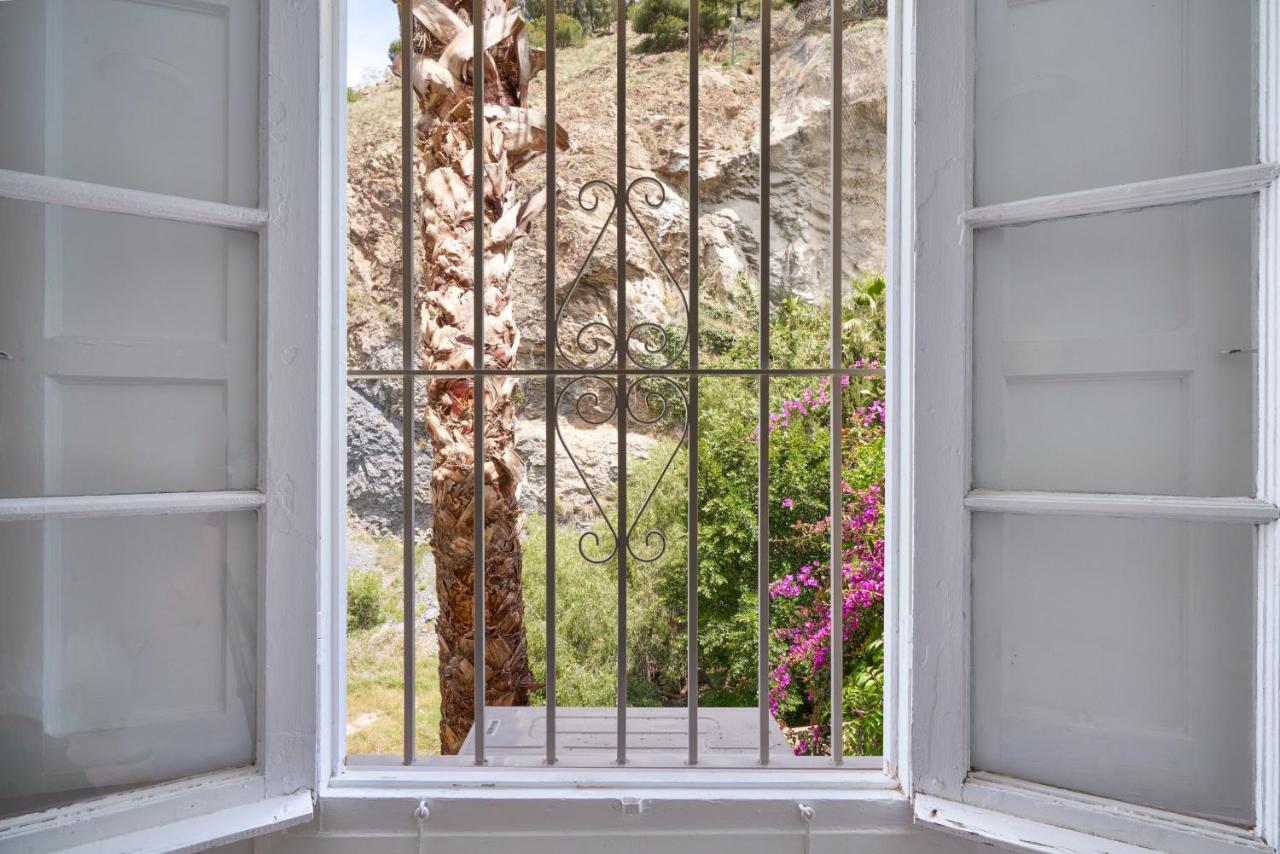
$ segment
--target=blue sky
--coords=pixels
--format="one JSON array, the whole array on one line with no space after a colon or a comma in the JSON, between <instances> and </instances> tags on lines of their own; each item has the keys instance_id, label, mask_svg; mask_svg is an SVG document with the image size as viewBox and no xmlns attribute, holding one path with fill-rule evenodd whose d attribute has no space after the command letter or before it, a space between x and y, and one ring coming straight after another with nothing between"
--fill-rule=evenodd
<instances>
[{"instance_id":1,"label":"blue sky","mask_svg":"<svg viewBox=\"0 0 1280 854\"><path fill-rule=\"evenodd\" d=\"M347 0L347 84L357 86L370 68L380 75L388 66L387 49L390 42L399 36L398 5L391 0Z\"/></svg>"}]
</instances>

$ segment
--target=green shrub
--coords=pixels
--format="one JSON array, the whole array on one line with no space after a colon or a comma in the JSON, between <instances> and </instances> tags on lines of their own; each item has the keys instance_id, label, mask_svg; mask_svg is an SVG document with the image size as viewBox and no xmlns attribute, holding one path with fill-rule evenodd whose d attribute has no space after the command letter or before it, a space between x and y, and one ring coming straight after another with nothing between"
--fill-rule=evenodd
<instances>
[{"instance_id":1,"label":"green shrub","mask_svg":"<svg viewBox=\"0 0 1280 854\"><path fill-rule=\"evenodd\" d=\"M347 89L347 103L353 103L360 100L364 95L358 90L349 86Z\"/></svg>"},{"instance_id":2,"label":"green shrub","mask_svg":"<svg viewBox=\"0 0 1280 854\"><path fill-rule=\"evenodd\" d=\"M385 596L381 574L374 569L353 569L348 573L347 596L347 620L348 630L368 629L378 625L385 621Z\"/></svg>"},{"instance_id":3,"label":"green shrub","mask_svg":"<svg viewBox=\"0 0 1280 854\"><path fill-rule=\"evenodd\" d=\"M579 47L585 43L585 36L582 24L574 17L558 12L555 23L555 44L557 48ZM543 16L532 20L528 30L530 42L538 47L545 47L546 20Z\"/></svg>"},{"instance_id":4,"label":"green shrub","mask_svg":"<svg viewBox=\"0 0 1280 854\"><path fill-rule=\"evenodd\" d=\"M758 410L756 382L748 377L703 377L700 382L698 608L700 701L707 706L754 706L757 701L757 442L753 439ZM633 547L643 551L647 531L662 531L667 542L662 556L652 562L628 561L628 705L684 705L689 687L686 668L688 453L681 445L664 476L660 475L675 446L680 414L675 412L645 459L637 459L628 480L632 514L644 509L633 533ZM615 701L617 563L592 564L578 552L582 532L565 524L557 532L557 700L565 706L611 706ZM776 524L770 546L770 577L775 579L827 553L825 535L793 538L794 520L822 518L827 508L830 428L822 417L811 417L773 433L770 442L770 513ZM883 692L883 617L873 609L866 613L845 649L844 742L849 754L875 754L881 751ZM829 310L791 297L771 308L771 348L776 365L811 367L828 363ZM715 365L755 366L757 357L755 284L743 278L709 311L724 332L710 345ZM884 360L883 281L873 279L855 283L844 314L846 360ZM545 682L545 521L531 517L524 549L526 628L535 678ZM843 478L857 491L884 482L884 436L858 430L847 421ZM787 727L829 723L830 716L798 687L779 705L778 717ZM883 379L853 381L845 393L847 420L860 407L883 396ZM813 378L775 376L771 388L774 411L814 382ZM794 616L781 599L774 603L773 629L783 628ZM603 521L590 528L606 553L613 536ZM786 644L772 638L770 660L778 662Z\"/></svg>"},{"instance_id":5,"label":"green shrub","mask_svg":"<svg viewBox=\"0 0 1280 854\"><path fill-rule=\"evenodd\" d=\"M649 53L674 50L686 42L689 12L688 0L639 0L628 12L636 32L648 36L637 44L637 51ZM721 9L718 0L701 0L699 8L699 23L701 35L705 38L728 27L728 11Z\"/></svg>"},{"instance_id":6,"label":"green shrub","mask_svg":"<svg viewBox=\"0 0 1280 854\"><path fill-rule=\"evenodd\" d=\"M388 59L394 61L401 51L402 43L400 38L396 38L390 42L387 51Z\"/></svg>"}]
</instances>

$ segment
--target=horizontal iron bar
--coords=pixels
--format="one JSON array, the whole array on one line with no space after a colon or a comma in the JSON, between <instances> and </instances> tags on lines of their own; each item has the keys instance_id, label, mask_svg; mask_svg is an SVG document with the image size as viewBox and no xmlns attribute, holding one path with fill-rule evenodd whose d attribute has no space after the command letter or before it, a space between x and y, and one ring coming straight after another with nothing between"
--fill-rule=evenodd
<instances>
[{"instance_id":1,"label":"horizontal iron bar","mask_svg":"<svg viewBox=\"0 0 1280 854\"><path fill-rule=\"evenodd\" d=\"M774 377L797 376L828 376L885 377L885 368L804 368L732 369L700 368L694 370L669 368L648 370L640 368L629 368L620 372L615 368L606 367L598 370L578 369L563 369L551 370L544 368L522 369L489 369L479 372L469 369L450 370L428 369L401 370L391 369L347 370L348 379L394 378L403 376L428 377L472 377L478 374L485 377L525 376L530 377L615 376L621 373L628 376L651 376L655 375L688 376L756 377L766 375Z\"/></svg>"}]
</instances>

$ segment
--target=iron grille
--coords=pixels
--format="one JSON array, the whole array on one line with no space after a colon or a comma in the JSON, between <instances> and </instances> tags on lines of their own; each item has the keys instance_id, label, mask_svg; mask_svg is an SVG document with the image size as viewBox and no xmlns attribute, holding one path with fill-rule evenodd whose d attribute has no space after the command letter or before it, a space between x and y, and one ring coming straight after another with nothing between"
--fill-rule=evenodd
<instances>
[{"instance_id":1,"label":"iron grille","mask_svg":"<svg viewBox=\"0 0 1280 854\"><path fill-rule=\"evenodd\" d=\"M547 602L556 602L556 443L558 439L612 536L611 544L589 531L578 538L580 556L594 564L617 560L617 642L616 764L627 765L627 565L657 560L668 548L665 532L643 526L644 512L657 487L651 487L633 514L627 490L627 425L672 418L680 427L679 447L689 448L687 556L688 636L687 765L698 766L698 413L700 381L713 377L753 378L759 388L757 614L758 766L770 763L769 664L769 462L770 379L782 376L826 377L836 389L845 377L884 377L884 368L845 365L842 343L841 188L843 33L844 23L884 14L884 0L825 3L819 11L810 0L800 14L829 24L832 50L831 171L830 367L820 368L772 367L770 357L770 62L761 61L760 156L759 353L756 368L704 367L699 361L699 252L688 252L688 286L682 287L638 215L638 209L660 207L665 202L665 185L649 176L628 180L625 160L627 28L616 26L616 175L587 182L577 193L576 204L588 213L606 205L609 214L591 244L593 253L613 223L617 227L616 315L611 322L591 321L570 334L576 353L565 347L564 311L577 290L582 268L561 297L556 287L556 204L546 205L546 347L542 368L496 369L485 365L483 288L473 288L474 351L470 370L422 369L415 365L414 317L413 92L410 75L402 74L402 368L398 370L350 370L349 378L400 378L406 408L413 404L415 378L468 377L474 385L511 376L539 379L546 384ZM673 341L670 329L648 321L628 322L626 265L628 215L643 234L679 298L687 322L679 339ZM613 520L592 491L576 458L557 430L558 412L570 407L587 423L617 425L618 491ZM688 64L689 80L689 247L699 247L699 5L690 3ZM402 417L403 465L404 610L407 627L414 623L414 418ZM835 570L831 574L831 764L842 765L842 576ZM474 466L473 484L477 506L473 515L475 661L485 660L484 466ZM547 607L545 764L557 764L555 606ZM833 428L830 449L831 566L841 564L841 435ZM415 650L405 639L404 764L415 763ZM474 725L467 741L477 765L486 764L485 667L474 667ZM546 0L546 127L556 127L555 0ZM485 394L474 394L474 459L484 459ZM473 175L484 170L483 120L472 119ZM547 133L545 187L556 187L556 134ZM761 4L761 57L771 57L771 10L768 2ZM472 79L483 81L483 28L474 28ZM402 44L413 44L411 3L400 3ZM473 240L473 281L484 282L483 240ZM472 117L484 116L483 83L473 88ZM831 394L830 423L841 424L842 395ZM480 211L484 203L483 182L475 182L472 211ZM627 0L616 0L616 20L626 20ZM482 18L484 0L473 0L472 20ZM659 480L669 473L674 452Z\"/></svg>"}]
</instances>

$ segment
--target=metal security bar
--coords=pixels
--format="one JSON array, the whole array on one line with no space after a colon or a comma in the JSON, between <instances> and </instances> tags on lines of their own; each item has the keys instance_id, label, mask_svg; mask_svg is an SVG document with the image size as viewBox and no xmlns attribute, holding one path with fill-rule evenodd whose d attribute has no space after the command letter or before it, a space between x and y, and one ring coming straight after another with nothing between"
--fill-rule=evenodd
<instances>
[{"instance_id":1,"label":"metal security bar","mask_svg":"<svg viewBox=\"0 0 1280 854\"><path fill-rule=\"evenodd\" d=\"M546 0L546 120L545 185L551 198L545 209L546 234L545 359L540 368L492 368L485 364L485 288L471 289L474 330L471 368L436 369L416 366L414 258L415 222L414 193L414 3L400 2L401 42L405 47L401 85L402 358L400 370L349 370L349 378L399 378L405 410L403 417L404 739L403 763L415 764L415 483L414 389L418 378L466 377L473 385L473 528L474 721L471 738L475 765L486 765L486 675L484 436L486 383L509 377L536 379L545 383L546 639L545 765L562 762L557 743L556 505L558 445L586 483L581 467L556 426L562 406L595 408L586 420L598 426L616 420L618 490L613 521L588 484L591 499L615 541L606 555L588 553L601 540L594 533L581 536L578 552L592 563L617 562L616 765L628 764L627 581L629 561L655 561L667 548L663 531L638 531L653 491L635 508L629 506L627 467L628 423L654 424L653 406L664 416L683 409L681 443L688 447L687 578L687 765L699 766L699 504L699 384L708 378L745 377L758 382L758 491L757 614L758 766L770 764L769 664L770 600L769 426L771 378L818 377L830 380L830 619L831 765L843 765L843 629L842 412L841 381L849 377L884 377L883 368L845 366L842 342L842 119L844 11L839 0L831 3L831 171L830 364L823 368L773 367L770 346L772 18L770 3L761 3L759 215L758 366L753 368L704 367L699 352L699 132L700 19L697 3L689 8L688 84L688 283L683 289L637 214L639 206L657 209L666 199L664 186L652 176L627 177L627 26L616 26L616 170L613 182L596 178L578 189L577 203L584 212L597 211L608 196L607 216L577 274L561 297L557 284L555 0ZM687 320L684 341L673 342L668 331L645 319L629 324L627 297L628 222L637 225L682 301ZM616 229L616 311L611 321L591 320L572 337L573 353L562 339L564 314L588 262L611 224ZM485 27L472 27L472 175L485 175ZM484 283L484 180L473 180L472 281ZM850 18L861 19L876 0L858 0ZM485 0L471 0L471 21L483 19ZM616 0L617 21L626 21L627 0Z\"/></svg>"}]
</instances>

